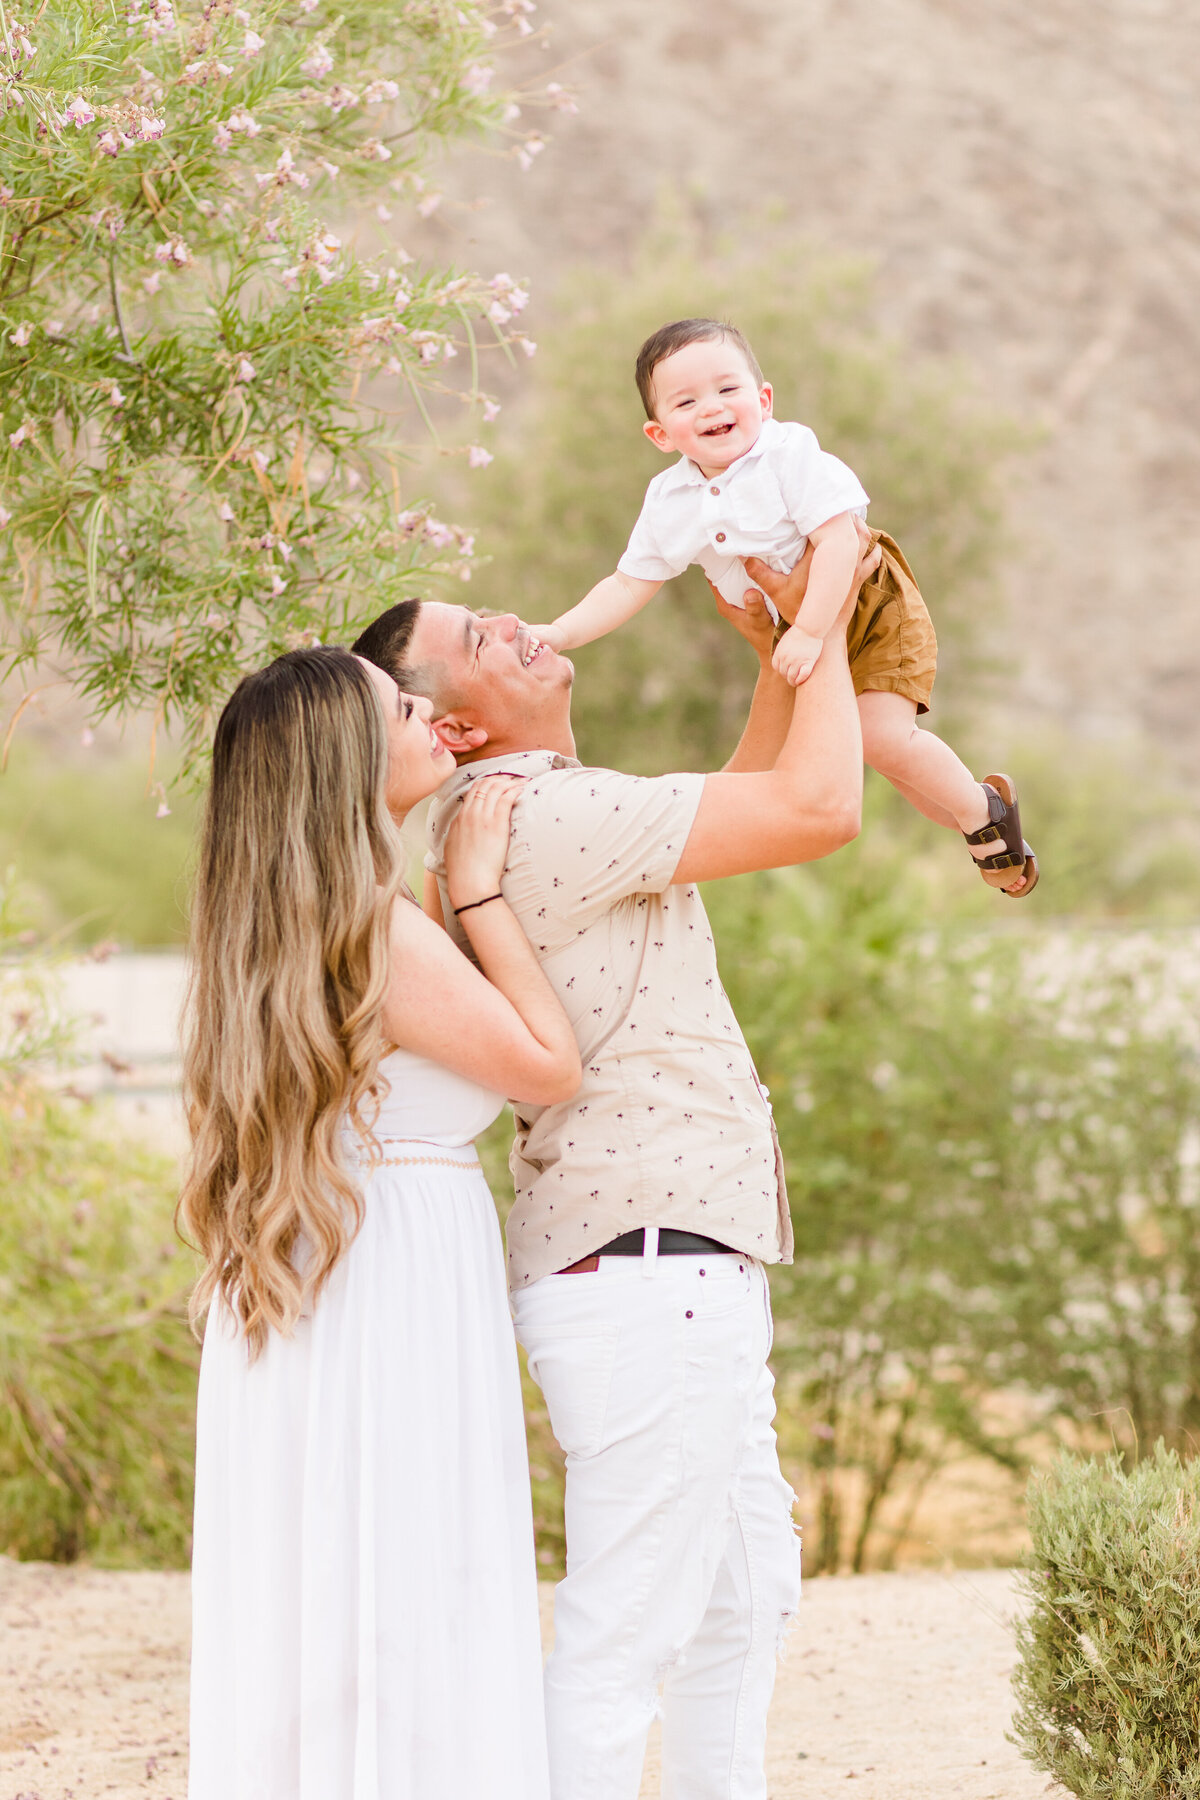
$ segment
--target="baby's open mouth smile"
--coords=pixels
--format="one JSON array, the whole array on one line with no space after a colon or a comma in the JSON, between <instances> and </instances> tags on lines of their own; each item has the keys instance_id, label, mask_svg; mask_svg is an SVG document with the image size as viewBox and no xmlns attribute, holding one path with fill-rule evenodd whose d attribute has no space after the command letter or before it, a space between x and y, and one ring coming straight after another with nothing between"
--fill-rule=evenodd
<instances>
[{"instance_id":1,"label":"baby's open mouth smile","mask_svg":"<svg viewBox=\"0 0 1200 1800\"><path fill-rule=\"evenodd\" d=\"M717 437L726 435L734 429L734 425L731 421L723 424L718 425L704 429L701 435L708 437Z\"/></svg>"}]
</instances>

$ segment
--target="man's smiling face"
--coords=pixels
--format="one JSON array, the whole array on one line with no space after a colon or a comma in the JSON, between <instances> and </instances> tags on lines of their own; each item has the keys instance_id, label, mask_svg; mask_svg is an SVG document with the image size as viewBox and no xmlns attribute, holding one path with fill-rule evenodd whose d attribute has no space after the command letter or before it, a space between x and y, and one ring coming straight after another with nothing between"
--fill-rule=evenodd
<instances>
[{"instance_id":1,"label":"man's smiling face","mask_svg":"<svg viewBox=\"0 0 1200 1800\"><path fill-rule=\"evenodd\" d=\"M428 601L422 605L409 648L410 661L431 674L439 734L461 760L529 749L547 749L571 753L570 692L575 670L568 660L539 643L534 632L512 613L483 617L464 607Z\"/></svg>"}]
</instances>

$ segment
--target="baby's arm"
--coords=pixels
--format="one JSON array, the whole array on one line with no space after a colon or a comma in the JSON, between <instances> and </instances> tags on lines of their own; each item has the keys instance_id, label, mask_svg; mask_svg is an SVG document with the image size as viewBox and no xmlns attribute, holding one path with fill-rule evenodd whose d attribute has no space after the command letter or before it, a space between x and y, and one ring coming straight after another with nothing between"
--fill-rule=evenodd
<instances>
[{"instance_id":1,"label":"baby's arm","mask_svg":"<svg viewBox=\"0 0 1200 1800\"><path fill-rule=\"evenodd\" d=\"M549 626L532 626L536 636L556 652L577 648L607 634L625 623L644 607L656 594L662 583L628 576L618 570L595 585L581 601Z\"/></svg>"},{"instance_id":2,"label":"baby's arm","mask_svg":"<svg viewBox=\"0 0 1200 1800\"><path fill-rule=\"evenodd\" d=\"M842 608L859 559L859 538L855 516L847 511L834 516L808 534L813 552L804 600L791 627L781 638L774 653L773 666L795 687L807 679L819 658L826 637Z\"/></svg>"}]
</instances>

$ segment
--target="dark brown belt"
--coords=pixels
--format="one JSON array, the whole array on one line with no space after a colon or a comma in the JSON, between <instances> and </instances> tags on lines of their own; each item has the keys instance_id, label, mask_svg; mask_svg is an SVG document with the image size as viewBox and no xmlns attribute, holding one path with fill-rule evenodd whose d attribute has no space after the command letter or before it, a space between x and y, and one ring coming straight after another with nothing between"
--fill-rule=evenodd
<instances>
[{"instance_id":1,"label":"dark brown belt","mask_svg":"<svg viewBox=\"0 0 1200 1800\"><path fill-rule=\"evenodd\" d=\"M739 1254L729 1246L707 1236L671 1228L660 1228L658 1236L658 1255L703 1254ZM563 1269L560 1273L595 1272L601 1256L643 1256L645 1248L645 1230L641 1228L621 1235L605 1244L599 1250Z\"/></svg>"}]
</instances>

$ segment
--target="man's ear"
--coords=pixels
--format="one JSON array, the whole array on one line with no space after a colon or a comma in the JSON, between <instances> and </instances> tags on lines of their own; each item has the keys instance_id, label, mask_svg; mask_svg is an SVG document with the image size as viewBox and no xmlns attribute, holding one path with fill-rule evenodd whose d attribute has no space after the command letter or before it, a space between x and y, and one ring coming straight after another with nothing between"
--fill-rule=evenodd
<instances>
[{"instance_id":1,"label":"man's ear","mask_svg":"<svg viewBox=\"0 0 1200 1800\"><path fill-rule=\"evenodd\" d=\"M654 446L664 453L672 453L673 447L664 429L656 419L649 419L643 425L644 434Z\"/></svg>"},{"instance_id":2,"label":"man's ear","mask_svg":"<svg viewBox=\"0 0 1200 1800\"><path fill-rule=\"evenodd\" d=\"M459 714L449 713L433 720L433 728L445 746L457 756L477 750L488 742L488 734L484 727L471 723Z\"/></svg>"}]
</instances>

